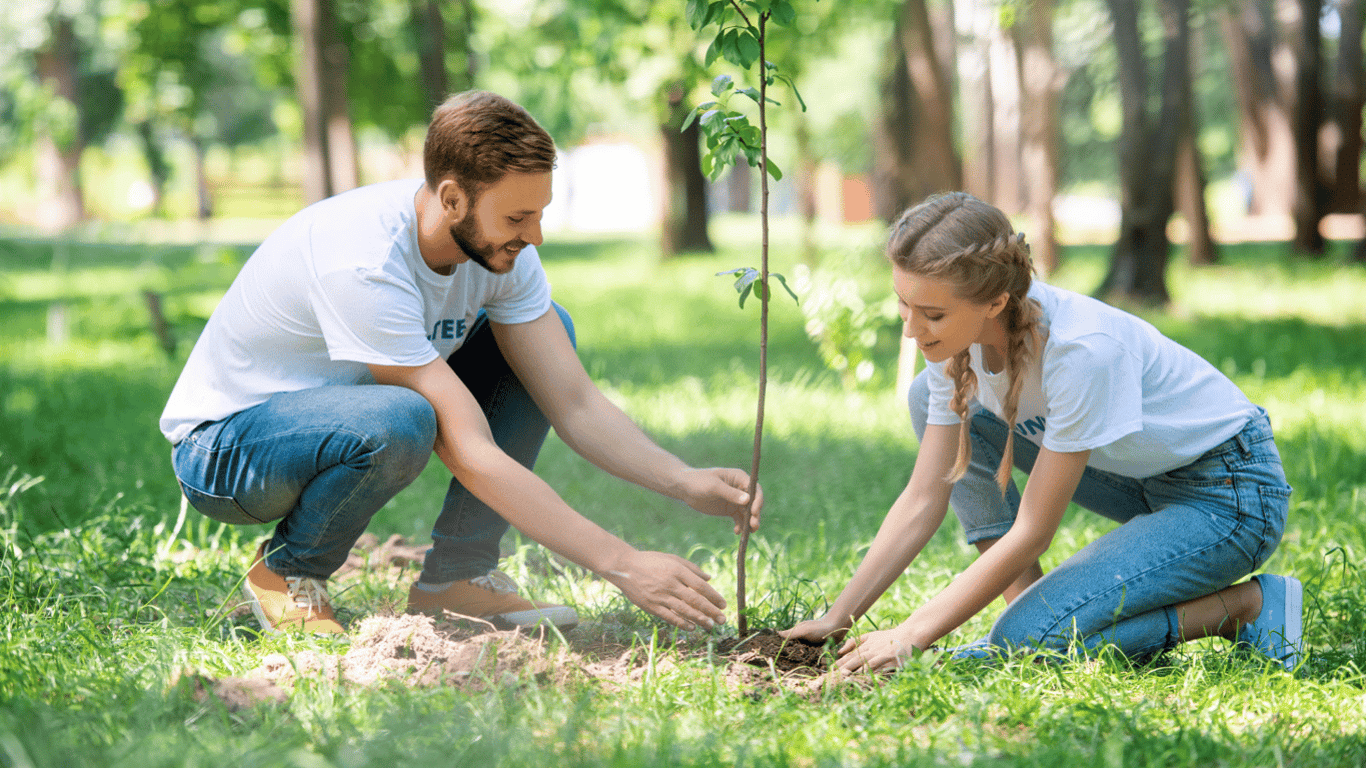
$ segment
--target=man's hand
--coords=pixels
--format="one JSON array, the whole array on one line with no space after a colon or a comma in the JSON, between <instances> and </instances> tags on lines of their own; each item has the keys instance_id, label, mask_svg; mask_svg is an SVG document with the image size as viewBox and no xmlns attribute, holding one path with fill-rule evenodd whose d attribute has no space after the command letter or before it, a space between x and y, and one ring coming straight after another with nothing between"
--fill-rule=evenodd
<instances>
[{"instance_id":1,"label":"man's hand","mask_svg":"<svg viewBox=\"0 0 1366 768\"><path fill-rule=\"evenodd\" d=\"M847 622L838 622L828 614L820 618L802 622L789 629L777 632L780 636L790 640L803 640L814 643L822 643L829 639L839 640L843 638L851 625Z\"/></svg>"},{"instance_id":2,"label":"man's hand","mask_svg":"<svg viewBox=\"0 0 1366 768\"><path fill-rule=\"evenodd\" d=\"M751 505L748 493L749 475L739 469L727 468L688 469L683 473L681 499L695 510L709 515L731 517L735 522L734 532L738 535L747 518L750 531L758 530L763 501L762 487L756 489L756 500Z\"/></svg>"},{"instance_id":3,"label":"man's hand","mask_svg":"<svg viewBox=\"0 0 1366 768\"><path fill-rule=\"evenodd\" d=\"M701 627L711 628L725 621L725 600L707 582L711 577L691 562L675 555L659 552L633 551L612 570L600 574L619 588L631 602L652 614L682 629L689 630Z\"/></svg>"},{"instance_id":4,"label":"man's hand","mask_svg":"<svg viewBox=\"0 0 1366 768\"><path fill-rule=\"evenodd\" d=\"M889 671L900 667L905 659L919 655L923 651L909 640L908 634L903 627L899 626L892 629L872 632L856 637L848 639L840 649L837 669L844 672L854 672L865 668L868 672Z\"/></svg>"}]
</instances>

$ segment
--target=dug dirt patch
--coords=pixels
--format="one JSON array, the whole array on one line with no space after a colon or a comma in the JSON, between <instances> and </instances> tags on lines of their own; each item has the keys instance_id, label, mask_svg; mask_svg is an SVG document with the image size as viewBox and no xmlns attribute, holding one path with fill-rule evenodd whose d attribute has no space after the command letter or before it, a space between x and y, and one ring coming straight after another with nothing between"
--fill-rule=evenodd
<instances>
[{"instance_id":1,"label":"dug dirt patch","mask_svg":"<svg viewBox=\"0 0 1366 768\"><path fill-rule=\"evenodd\" d=\"M835 677L827 674L829 659L825 647L781 638L772 630L762 630L743 638L722 638L696 633L649 636L622 633L622 627L584 625L565 634L565 642L549 642L542 634L496 630L485 621L451 615L445 621L417 615L393 615L398 606L349 623L350 646L343 655L311 650L265 656L245 677L215 679L199 672L193 679L193 698L201 703L211 696L233 709L283 701L299 679L322 679L345 685L397 684L414 688L451 686L474 691L512 684L560 685L591 681L613 690L638 684L650 677L677 673L682 662L709 664L726 687L735 692L757 697L785 690L808 694L822 690ZM384 542L364 537L335 580L344 584L365 576L403 588L412 579L426 552L396 536Z\"/></svg>"},{"instance_id":2,"label":"dug dirt patch","mask_svg":"<svg viewBox=\"0 0 1366 768\"><path fill-rule=\"evenodd\" d=\"M764 629L746 638L730 638L717 644L718 653L740 663L766 668L771 666L777 672L800 676L813 677L824 673L828 669L829 660L824 645L814 644L801 640L789 640L778 635L774 630Z\"/></svg>"}]
</instances>

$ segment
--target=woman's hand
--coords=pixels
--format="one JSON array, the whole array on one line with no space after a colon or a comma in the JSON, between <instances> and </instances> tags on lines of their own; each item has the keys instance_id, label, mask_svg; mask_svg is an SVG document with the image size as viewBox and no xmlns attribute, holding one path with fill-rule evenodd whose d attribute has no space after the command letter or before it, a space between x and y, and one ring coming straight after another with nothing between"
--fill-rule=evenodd
<instances>
[{"instance_id":1,"label":"woman's hand","mask_svg":"<svg viewBox=\"0 0 1366 768\"><path fill-rule=\"evenodd\" d=\"M862 669L870 672L889 671L900 667L904 660L919 655L923 650L912 643L907 630L900 626L887 630L876 631L848 639L838 651L839 659L835 668L848 674Z\"/></svg>"},{"instance_id":2,"label":"woman's hand","mask_svg":"<svg viewBox=\"0 0 1366 768\"><path fill-rule=\"evenodd\" d=\"M801 640L816 644L822 643L829 639L833 639L837 641L842 638L851 626L849 622L839 622L828 614L820 618L801 622L789 629L778 631L779 636L789 640Z\"/></svg>"}]
</instances>

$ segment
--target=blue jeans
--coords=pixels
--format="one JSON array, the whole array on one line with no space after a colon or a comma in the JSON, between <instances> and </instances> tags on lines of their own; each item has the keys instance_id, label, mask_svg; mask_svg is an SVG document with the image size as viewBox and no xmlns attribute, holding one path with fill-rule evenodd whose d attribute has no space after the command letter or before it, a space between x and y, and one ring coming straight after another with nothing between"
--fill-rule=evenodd
<instances>
[{"instance_id":1,"label":"blue jeans","mask_svg":"<svg viewBox=\"0 0 1366 768\"><path fill-rule=\"evenodd\" d=\"M434 409L424 397L404 387L377 385L324 387L280 394L222 420L200 425L172 450L172 464L183 491L194 509L215 520L235 524L276 523L275 531L267 546L267 565L279 575L326 578L342 565L374 514L421 473L432 454L437 431ZM531 469L549 431L550 424L504 360L482 311L464 343L447 361L482 407L497 444L518 462ZM437 583L475 577L495 568L507 522L453 478L433 531L434 545L425 562L421 580ZM572 321L563 307L553 304L573 343L575 336Z\"/></svg>"},{"instance_id":2,"label":"blue jeans","mask_svg":"<svg viewBox=\"0 0 1366 768\"><path fill-rule=\"evenodd\" d=\"M1098 538L1039 579L1007 606L990 631L989 643L1002 648L1028 646L1063 651L1075 641L1088 649L1111 643L1129 657L1142 658L1173 647L1181 641L1175 605L1217 592L1260 567L1276 549L1285 528L1290 492L1264 410L1234 436L1184 467L1139 480L1087 467L1072 499L1076 504L1122 524ZM971 419L972 459L968 472L953 488L951 502L970 543L1001 537L1012 526L1021 498L1012 482L1003 496L994 476L1004 448L1008 425L988 411L977 406ZM928 384L923 372L913 383L908 397L914 429L923 439L927 418ZM1016 435L1014 465L1028 474L1037 458L1038 446Z\"/></svg>"}]
</instances>

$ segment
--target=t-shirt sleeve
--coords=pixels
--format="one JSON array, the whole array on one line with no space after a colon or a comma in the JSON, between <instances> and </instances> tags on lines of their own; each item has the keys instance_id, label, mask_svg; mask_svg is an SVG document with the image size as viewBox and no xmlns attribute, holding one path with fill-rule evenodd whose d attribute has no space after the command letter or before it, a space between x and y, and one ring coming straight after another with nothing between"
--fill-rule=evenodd
<instances>
[{"instance_id":1,"label":"t-shirt sleeve","mask_svg":"<svg viewBox=\"0 0 1366 768\"><path fill-rule=\"evenodd\" d=\"M948 360L938 363L929 363L926 368L929 386L929 396L927 424L934 425L955 425L961 423L961 418L950 408L955 389L954 381L945 373Z\"/></svg>"},{"instance_id":2,"label":"t-shirt sleeve","mask_svg":"<svg viewBox=\"0 0 1366 768\"><path fill-rule=\"evenodd\" d=\"M438 352L426 336L422 300L417 288L382 270L354 267L322 273L309 297L331 359L381 365L408 366L424 365L439 357Z\"/></svg>"},{"instance_id":3,"label":"t-shirt sleeve","mask_svg":"<svg viewBox=\"0 0 1366 768\"><path fill-rule=\"evenodd\" d=\"M1043 441L1044 447L1057 452L1075 452L1100 448L1143 428L1142 368L1139 360L1122 348L1116 340L1103 334L1093 334L1050 349L1044 362L1043 386L1047 412L1047 426Z\"/></svg>"},{"instance_id":4,"label":"t-shirt sleeve","mask_svg":"<svg viewBox=\"0 0 1366 768\"><path fill-rule=\"evenodd\" d=\"M527 246L518 256L513 271L500 281L501 285L495 294L486 301L483 307L491 321L503 324L513 324L529 322L539 318L549 311L551 304L551 289L535 246Z\"/></svg>"}]
</instances>

